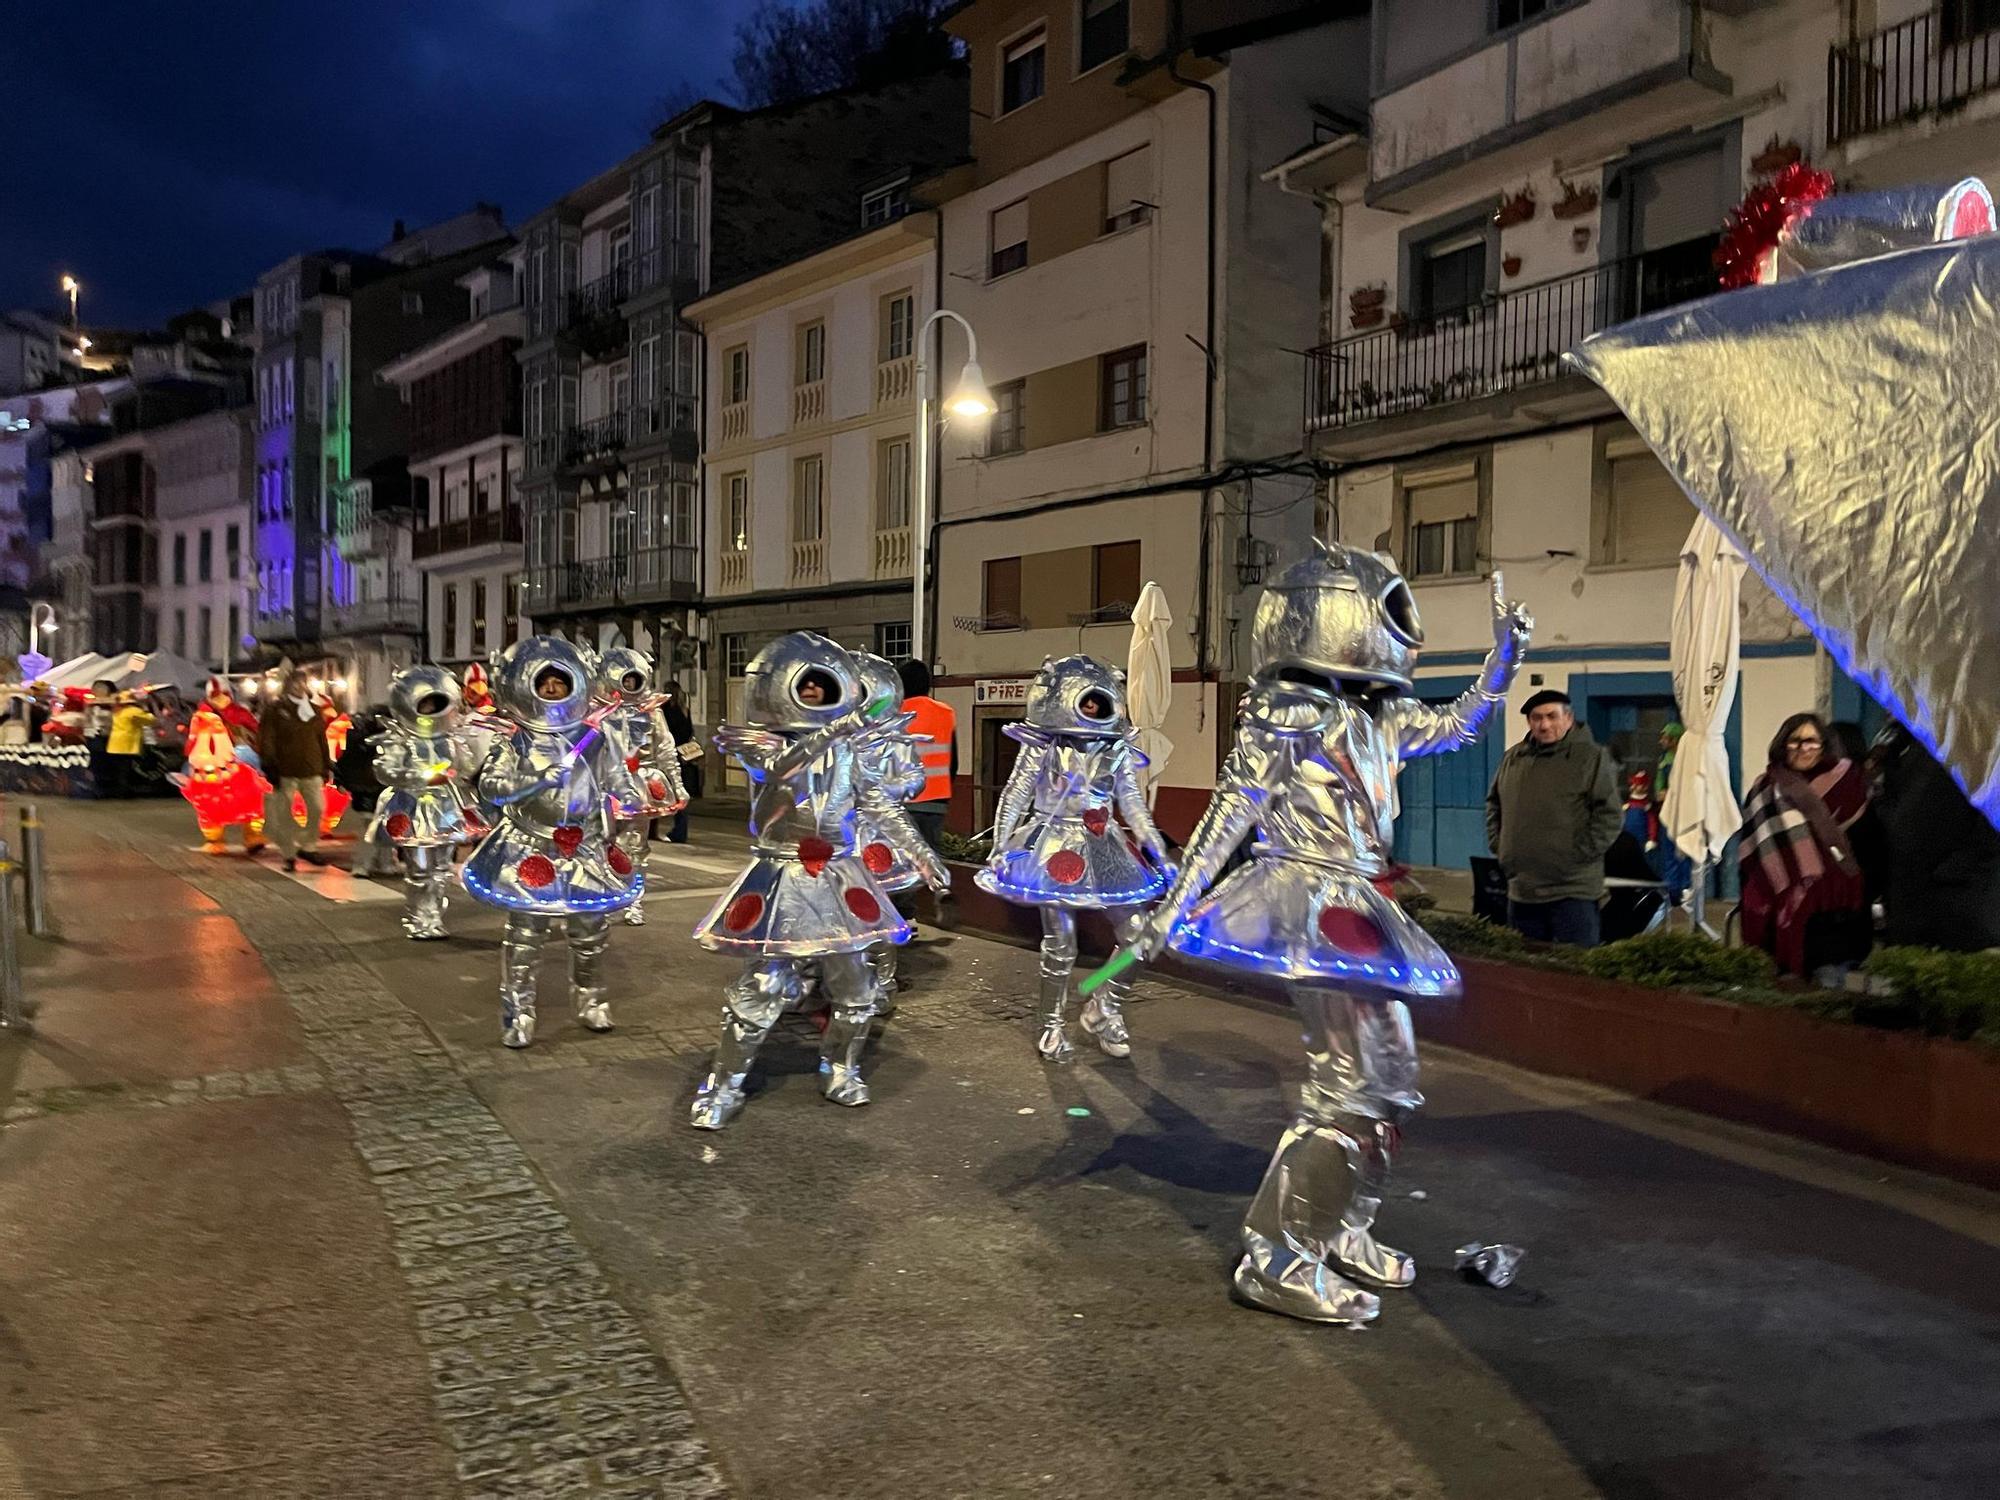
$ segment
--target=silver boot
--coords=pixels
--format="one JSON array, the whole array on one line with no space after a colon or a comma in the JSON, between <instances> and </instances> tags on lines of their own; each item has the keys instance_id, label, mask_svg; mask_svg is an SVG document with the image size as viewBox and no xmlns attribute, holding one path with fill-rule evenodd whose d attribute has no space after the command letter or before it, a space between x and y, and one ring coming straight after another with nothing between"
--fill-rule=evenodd
<instances>
[{"instance_id":1,"label":"silver boot","mask_svg":"<svg viewBox=\"0 0 2000 1500\"><path fill-rule=\"evenodd\" d=\"M721 1029L710 1071L699 1088L690 1110L690 1123L697 1129L722 1130L744 1106L746 1076L777 1017L799 997L798 973L790 960L757 960L726 988Z\"/></svg>"},{"instance_id":2,"label":"silver boot","mask_svg":"<svg viewBox=\"0 0 2000 1500\"><path fill-rule=\"evenodd\" d=\"M824 1097L835 1103L852 1107L868 1104L871 1094L860 1067L876 1012L876 971L865 954L826 955L822 970L833 1008L822 1040L820 1069Z\"/></svg>"},{"instance_id":3,"label":"silver boot","mask_svg":"<svg viewBox=\"0 0 2000 1500\"><path fill-rule=\"evenodd\" d=\"M1037 1050L1046 1061L1060 1063L1073 1060L1075 1050L1066 1033L1066 1013L1069 983L1076 963L1077 945L1074 913L1065 908L1045 906L1042 910L1044 930L1040 960L1040 973L1043 1026L1037 1042Z\"/></svg>"},{"instance_id":4,"label":"silver boot","mask_svg":"<svg viewBox=\"0 0 2000 1500\"><path fill-rule=\"evenodd\" d=\"M885 1018L895 1013L898 988L897 975L899 951L897 944L884 942L868 950L869 962L874 972L877 996L877 1015Z\"/></svg>"},{"instance_id":5,"label":"silver boot","mask_svg":"<svg viewBox=\"0 0 2000 1500\"><path fill-rule=\"evenodd\" d=\"M445 881L450 871L450 851L442 846L426 846L408 849L405 854L405 901L403 926L407 936L418 941L442 940L448 936L444 920L446 905Z\"/></svg>"},{"instance_id":6,"label":"silver boot","mask_svg":"<svg viewBox=\"0 0 2000 1500\"><path fill-rule=\"evenodd\" d=\"M613 1020L603 992L602 963L608 940L609 918L601 914L574 914L567 918L572 994L579 1022L590 1031L605 1032L613 1029Z\"/></svg>"},{"instance_id":7,"label":"silver boot","mask_svg":"<svg viewBox=\"0 0 2000 1500\"><path fill-rule=\"evenodd\" d=\"M623 911L621 919L628 926L645 926L644 897L644 880L650 860L650 843L647 837L648 819L642 819L620 828L616 842L625 850L641 880L642 895Z\"/></svg>"},{"instance_id":8,"label":"silver boot","mask_svg":"<svg viewBox=\"0 0 2000 1500\"><path fill-rule=\"evenodd\" d=\"M1131 987L1130 971L1099 985L1086 1003L1080 1017L1081 1025L1108 1057L1123 1058L1130 1056L1130 1035L1122 1007ZM1131 942L1144 913L1126 909L1108 911L1118 942L1122 944Z\"/></svg>"},{"instance_id":9,"label":"silver boot","mask_svg":"<svg viewBox=\"0 0 2000 1500\"><path fill-rule=\"evenodd\" d=\"M550 919L522 912L510 912L507 917L502 947L501 1016L503 1027L503 1043L510 1048L525 1048L533 1042L536 1022L536 971L541 947L547 935Z\"/></svg>"}]
</instances>

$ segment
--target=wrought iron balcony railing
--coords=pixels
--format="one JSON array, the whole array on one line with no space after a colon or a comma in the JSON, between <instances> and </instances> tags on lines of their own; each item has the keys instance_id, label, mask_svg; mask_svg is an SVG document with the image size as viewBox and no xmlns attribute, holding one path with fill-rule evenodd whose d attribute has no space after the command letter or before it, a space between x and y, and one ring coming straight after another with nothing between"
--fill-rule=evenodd
<instances>
[{"instance_id":1,"label":"wrought iron balcony railing","mask_svg":"<svg viewBox=\"0 0 2000 1500\"><path fill-rule=\"evenodd\" d=\"M1993 9L1974 0L1947 0L1946 4L1879 31L1832 45L1828 52L1827 137L1834 145L1957 106L2000 87L2000 33L1985 19Z\"/></svg>"},{"instance_id":2,"label":"wrought iron balcony railing","mask_svg":"<svg viewBox=\"0 0 2000 1500\"><path fill-rule=\"evenodd\" d=\"M568 304L568 322L571 328L620 314L620 305L631 295L632 267L627 261L613 267L610 272L579 287L570 294Z\"/></svg>"},{"instance_id":3,"label":"wrought iron balcony railing","mask_svg":"<svg viewBox=\"0 0 2000 1500\"><path fill-rule=\"evenodd\" d=\"M415 633L421 628L421 603L414 597L398 595L389 597L340 603L330 601L324 606L323 623L328 631L336 633L364 633L368 632Z\"/></svg>"},{"instance_id":4,"label":"wrought iron balcony railing","mask_svg":"<svg viewBox=\"0 0 2000 1500\"><path fill-rule=\"evenodd\" d=\"M617 411L598 419L573 426L565 432L561 455L561 466L567 468L583 468L615 461L626 445L629 432L629 412Z\"/></svg>"},{"instance_id":5,"label":"wrought iron balcony railing","mask_svg":"<svg viewBox=\"0 0 2000 1500\"><path fill-rule=\"evenodd\" d=\"M1716 240L1711 235L1666 249L1604 263L1579 273L1494 296L1462 308L1415 321L1396 314L1388 325L1306 351L1304 417L1307 430L1339 429L1419 409L1481 398L1541 383L1561 374L1560 355L1586 336L1637 315L1705 295L1717 289L1710 257Z\"/></svg>"},{"instance_id":6,"label":"wrought iron balcony railing","mask_svg":"<svg viewBox=\"0 0 2000 1500\"><path fill-rule=\"evenodd\" d=\"M519 506L508 506L501 509L450 519L433 526L421 526L412 535L412 557L419 560L483 545L503 543L520 543L523 539L522 515Z\"/></svg>"},{"instance_id":7,"label":"wrought iron balcony railing","mask_svg":"<svg viewBox=\"0 0 2000 1500\"><path fill-rule=\"evenodd\" d=\"M673 545L636 550L630 554L539 566L528 571L526 608L530 614L562 609L644 603L691 598L695 589L698 560L696 547Z\"/></svg>"}]
</instances>

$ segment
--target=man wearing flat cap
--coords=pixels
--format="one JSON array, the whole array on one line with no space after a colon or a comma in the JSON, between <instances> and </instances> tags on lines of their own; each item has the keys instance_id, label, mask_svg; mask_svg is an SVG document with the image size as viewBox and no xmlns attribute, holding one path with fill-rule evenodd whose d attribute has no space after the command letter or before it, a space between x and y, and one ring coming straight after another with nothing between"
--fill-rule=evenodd
<instances>
[{"instance_id":1,"label":"man wearing flat cap","mask_svg":"<svg viewBox=\"0 0 2000 1500\"><path fill-rule=\"evenodd\" d=\"M1543 690L1528 698L1522 710L1528 724L1526 737L1507 751L1486 798L1487 838L1508 881L1509 923L1531 940L1591 948L1599 941L1599 903L1604 887L1603 859L1620 832L1622 815L1615 759L1574 716L1570 698L1559 690Z\"/></svg>"}]
</instances>

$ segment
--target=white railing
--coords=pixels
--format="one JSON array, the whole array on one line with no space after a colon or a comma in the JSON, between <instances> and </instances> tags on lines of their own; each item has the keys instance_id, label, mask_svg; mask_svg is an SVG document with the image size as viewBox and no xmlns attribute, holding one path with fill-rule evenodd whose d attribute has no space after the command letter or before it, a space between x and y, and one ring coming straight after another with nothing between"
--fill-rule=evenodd
<instances>
[{"instance_id":1,"label":"white railing","mask_svg":"<svg viewBox=\"0 0 2000 1500\"><path fill-rule=\"evenodd\" d=\"M911 573L911 534L908 527L876 531L875 537L873 577L879 578L909 577Z\"/></svg>"},{"instance_id":2,"label":"white railing","mask_svg":"<svg viewBox=\"0 0 2000 1500\"><path fill-rule=\"evenodd\" d=\"M750 577L750 553L746 550L726 550L720 554L718 569L718 590L725 592L742 592L748 590Z\"/></svg>"},{"instance_id":3,"label":"white railing","mask_svg":"<svg viewBox=\"0 0 2000 1500\"><path fill-rule=\"evenodd\" d=\"M748 401L723 406L721 412L721 426L720 439L723 444L733 444L747 440L750 430L750 407Z\"/></svg>"},{"instance_id":4,"label":"white railing","mask_svg":"<svg viewBox=\"0 0 2000 1500\"><path fill-rule=\"evenodd\" d=\"M791 561L790 582L797 584L823 582L825 577L826 547L823 539L795 541L791 544Z\"/></svg>"},{"instance_id":5,"label":"white railing","mask_svg":"<svg viewBox=\"0 0 2000 1500\"><path fill-rule=\"evenodd\" d=\"M793 426L803 426L823 421L825 413L825 384L823 380L797 385L794 390Z\"/></svg>"},{"instance_id":6,"label":"white railing","mask_svg":"<svg viewBox=\"0 0 2000 1500\"><path fill-rule=\"evenodd\" d=\"M914 373L915 361L913 355L897 359L888 360L878 364L875 394L875 406L879 408L905 403L910 400L914 387Z\"/></svg>"}]
</instances>

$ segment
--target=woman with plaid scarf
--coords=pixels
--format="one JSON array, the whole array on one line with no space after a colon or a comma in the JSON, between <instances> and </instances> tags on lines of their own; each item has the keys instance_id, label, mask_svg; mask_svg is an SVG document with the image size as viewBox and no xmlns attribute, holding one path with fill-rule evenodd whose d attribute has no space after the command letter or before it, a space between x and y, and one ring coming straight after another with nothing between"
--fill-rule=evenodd
<instances>
[{"instance_id":1,"label":"woman with plaid scarf","mask_svg":"<svg viewBox=\"0 0 2000 1500\"><path fill-rule=\"evenodd\" d=\"M1848 831L1868 806L1868 785L1862 768L1834 752L1823 720L1804 712L1786 719L1770 746L1768 766L1747 795L1740 858L1742 882L1741 910L1745 940L1770 951L1784 971L1805 977L1826 966L1855 962L1865 955L1871 941L1864 883Z\"/></svg>"}]
</instances>

